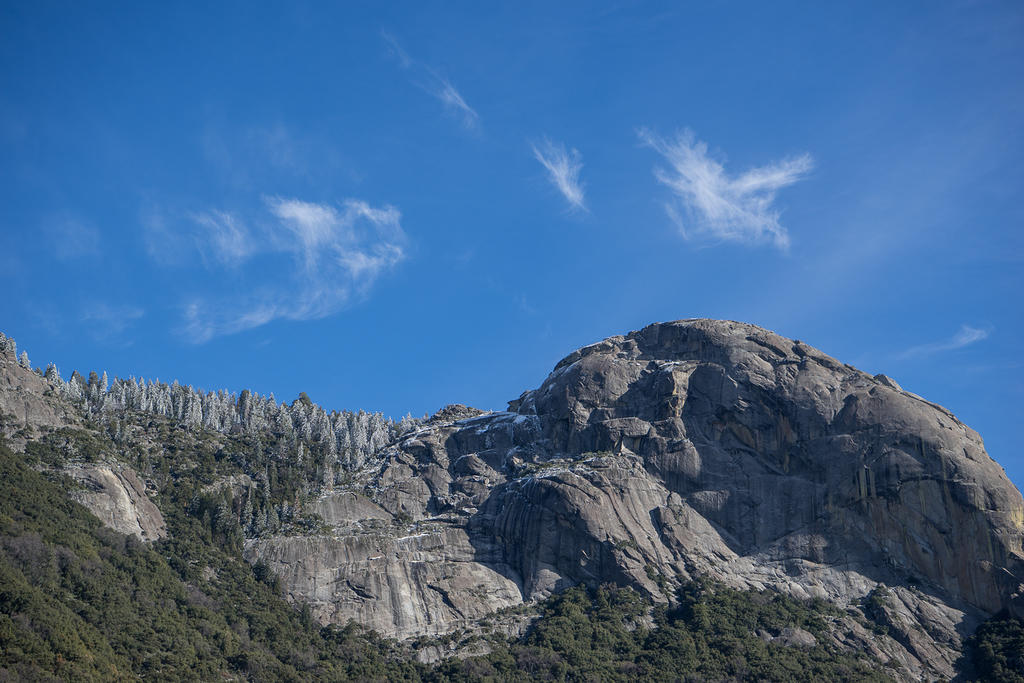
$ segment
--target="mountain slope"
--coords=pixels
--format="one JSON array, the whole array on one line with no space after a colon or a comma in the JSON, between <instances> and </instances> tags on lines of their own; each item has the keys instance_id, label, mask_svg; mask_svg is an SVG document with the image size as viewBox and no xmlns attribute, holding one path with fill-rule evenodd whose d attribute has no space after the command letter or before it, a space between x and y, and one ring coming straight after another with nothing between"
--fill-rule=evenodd
<instances>
[{"instance_id":1,"label":"mountain slope","mask_svg":"<svg viewBox=\"0 0 1024 683\"><path fill-rule=\"evenodd\" d=\"M526 601L578 584L609 581L635 587L654 597L670 595L677 582L708 575L740 588L773 588L798 597L821 597L843 607L859 607L881 586L890 586L875 610L892 635L869 643L851 636L849 647L874 649L915 676L951 676L964 639L985 616L1008 607L1021 582L1024 502L1001 468L987 456L979 436L942 408L902 390L889 378L869 376L810 347L752 326L730 322L695 320L655 325L581 349L563 360L539 388L512 402L505 413L440 415L382 452L377 466L363 469L343 492L326 493L318 503L335 529L315 537L267 536L251 541L247 553L278 571L289 591L327 622L353 616L388 634L441 633L509 603L511 583ZM370 508L388 511L389 526L374 525Z\"/></svg>"},{"instance_id":2,"label":"mountain slope","mask_svg":"<svg viewBox=\"0 0 1024 683\"><path fill-rule=\"evenodd\" d=\"M175 516L185 513L211 542L278 577L285 595L322 624L357 622L399 638L479 631L490 613L540 599L582 583L593 588L608 582L632 588L646 599L673 604L694 580L712 580L735 589L825 600L836 608L816 640L831 653L866 653L902 679L931 679L956 675L967 636L991 614L1019 611L1024 567L1024 501L974 433L946 410L905 391L884 375L871 377L798 341L789 340L754 326L725 321L687 320L649 326L578 350L559 363L543 384L495 414L453 405L429 419L392 423L361 413L327 413L304 398L287 405L250 395L204 394L179 386L74 376L65 382L53 368L40 378L1 352L0 411L8 413L6 433L48 467L71 473L81 468L135 469L168 518L171 543ZM514 636L525 622L498 620ZM77 498L98 511L105 508L80 493Z\"/></svg>"},{"instance_id":3,"label":"mountain slope","mask_svg":"<svg viewBox=\"0 0 1024 683\"><path fill-rule=\"evenodd\" d=\"M748 594L703 584L688 585L676 610L655 609L630 588L569 591L537 606L543 614L525 639L507 639L498 634L465 641L462 649L489 653L427 666L414 660L415 650L379 639L351 624L342 629L316 626L306 611L293 610L281 597L279 583L261 564L251 568L237 554L224 551L222 542L182 499L190 484L186 475L160 495L172 537L150 544L108 528L70 497L77 484L44 465L62 459L47 443L32 449L33 454L15 454L0 442L0 680L246 680L473 681L492 676L505 680L662 680L673 671L717 678L755 676L760 680L886 680L865 661L818 641L839 613L819 603L806 604L774 594ZM446 642L416 642L421 653L442 650Z\"/></svg>"}]
</instances>

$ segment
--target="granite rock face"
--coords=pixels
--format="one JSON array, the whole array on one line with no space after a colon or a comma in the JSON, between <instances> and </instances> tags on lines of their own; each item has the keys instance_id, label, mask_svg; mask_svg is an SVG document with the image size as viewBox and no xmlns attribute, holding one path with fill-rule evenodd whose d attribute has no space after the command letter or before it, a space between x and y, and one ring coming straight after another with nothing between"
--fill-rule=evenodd
<instances>
[{"instance_id":1,"label":"granite rock face","mask_svg":"<svg viewBox=\"0 0 1024 683\"><path fill-rule=\"evenodd\" d=\"M465 530L451 526L429 531L417 531L404 536L376 533L352 533L341 536L279 536L255 542L248 551L250 557L258 557L271 566L282 581L290 598L311 605L313 616L324 623L345 623L350 619L383 633L399 638L443 634L457 627L465 627L499 609L522 603L521 591L515 582L486 564L475 560L475 550Z\"/></svg>"},{"instance_id":2,"label":"granite rock face","mask_svg":"<svg viewBox=\"0 0 1024 683\"><path fill-rule=\"evenodd\" d=\"M13 432L20 428L31 430L43 427L62 427L80 423L80 418L74 409L56 396L48 381L31 370L21 366L13 355L0 350L0 414L8 420L7 431ZM15 436L15 441L23 441Z\"/></svg>"},{"instance_id":3,"label":"granite rock face","mask_svg":"<svg viewBox=\"0 0 1024 683\"><path fill-rule=\"evenodd\" d=\"M147 495L144 486L133 469L116 464L74 464L64 468L63 472L77 481L83 487L73 495L77 501L86 507L108 527L121 533L133 535L144 541L152 541L167 537L166 525L160 511Z\"/></svg>"},{"instance_id":4,"label":"granite rock face","mask_svg":"<svg viewBox=\"0 0 1024 683\"><path fill-rule=\"evenodd\" d=\"M583 348L561 361L543 384L494 414L453 406L379 454L346 490L331 492L316 504L332 532L311 538L269 537L250 542L247 552L277 570L294 599L310 602L322 621L357 620L397 636L450 631L487 612L581 583L618 582L664 599L677 581L705 574L738 587L771 587L801 597L823 597L843 607L860 604L879 585L894 587L878 618L888 619L891 637L875 638L872 647L910 679L950 676L962 639L981 617L1018 604L1024 575L1024 499L985 451L980 437L946 410L906 391L883 374L873 377L800 343L745 323L687 320L654 325ZM863 648L862 629L851 621L836 641Z\"/></svg>"},{"instance_id":5,"label":"granite rock face","mask_svg":"<svg viewBox=\"0 0 1024 683\"><path fill-rule=\"evenodd\" d=\"M167 537L162 513L146 494L145 486L134 470L111 458L109 463L72 463L62 470L82 487L75 494L75 499L96 515L104 524L118 532L134 535L145 542ZM30 438L50 430L82 426L81 412L55 393L50 383L30 369L21 366L12 354L0 350L0 414L6 418L0 434L6 436L14 446L22 446Z\"/></svg>"}]
</instances>

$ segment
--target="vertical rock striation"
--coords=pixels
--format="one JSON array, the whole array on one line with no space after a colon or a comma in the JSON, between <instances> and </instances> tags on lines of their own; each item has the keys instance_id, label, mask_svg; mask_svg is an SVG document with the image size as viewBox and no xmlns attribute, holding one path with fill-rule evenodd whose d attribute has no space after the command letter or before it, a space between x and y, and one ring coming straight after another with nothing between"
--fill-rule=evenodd
<instances>
[{"instance_id":1,"label":"vertical rock striation","mask_svg":"<svg viewBox=\"0 0 1024 683\"><path fill-rule=\"evenodd\" d=\"M949 676L962 639L977 619L1012 605L1024 579L1024 500L986 451L980 437L948 411L900 388L890 377L868 375L803 344L754 326L726 321L686 320L654 325L577 350L559 363L540 387L511 402L507 412L486 413L453 406L385 450L357 476L345 500L326 498L319 504L334 531L314 540L271 536L250 543L250 557L263 559L282 575L294 599L311 602L324 621L355 618L391 635L444 632L493 609L547 595L580 582L630 584L662 600L678 580L705 574L739 587L772 587L797 596L826 598L842 606L857 604L881 584L898 587L884 610L893 634L880 656L892 658L911 677Z\"/></svg>"}]
</instances>

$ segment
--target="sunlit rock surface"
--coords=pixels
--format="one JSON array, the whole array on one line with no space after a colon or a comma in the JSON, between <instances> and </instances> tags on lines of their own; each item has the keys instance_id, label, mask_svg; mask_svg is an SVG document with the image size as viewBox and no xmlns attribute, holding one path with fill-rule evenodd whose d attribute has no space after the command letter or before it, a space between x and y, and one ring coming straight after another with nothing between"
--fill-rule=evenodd
<instances>
[{"instance_id":1,"label":"sunlit rock surface","mask_svg":"<svg viewBox=\"0 0 1024 683\"><path fill-rule=\"evenodd\" d=\"M859 605L880 583L890 587L876 617L888 622L890 636L869 635L852 619L836 630L836 641L893 660L906 677L951 676L961 642L980 618L1011 605L1024 579L1024 502L999 465L987 456L980 436L944 409L906 391L884 374L873 377L801 343L743 323L688 319L651 326L580 349L562 360L541 386L510 403L508 412L486 413L454 405L383 451L343 489L330 492L312 506L325 521L324 532L309 536L270 536L248 542L247 557L264 561L281 576L291 598L310 603L321 621L343 622L351 618L396 636L451 631L494 609L545 596L577 583L626 583L664 600L678 580L706 574L738 587L774 588L798 597L822 597L842 607Z\"/></svg>"},{"instance_id":2,"label":"sunlit rock surface","mask_svg":"<svg viewBox=\"0 0 1024 683\"><path fill-rule=\"evenodd\" d=\"M147 496L144 485L132 469L124 466L100 464L74 464L62 470L78 482L82 488L74 492L75 499L86 507L107 526L121 533L134 535L145 542L167 537L164 519L159 509Z\"/></svg>"}]
</instances>

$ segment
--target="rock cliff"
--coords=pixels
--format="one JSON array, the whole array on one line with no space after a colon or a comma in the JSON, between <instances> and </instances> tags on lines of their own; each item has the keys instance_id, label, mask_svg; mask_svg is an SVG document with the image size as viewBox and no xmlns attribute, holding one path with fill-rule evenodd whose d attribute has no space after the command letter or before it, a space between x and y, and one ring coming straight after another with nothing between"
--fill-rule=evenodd
<instances>
[{"instance_id":1,"label":"rock cliff","mask_svg":"<svg viewBox=\"0 0 1024 683\"><path fill-rule=\"evenodd\" d=\"M134 470L119 464L72 464L62 470L82 487L75 492L74 498L86 507L107 526L121 533L133 535L146 542L167 537L166 526L161 512L146 494L145 487Z\"/></svg>"},{"instance_id":2,"label":"rock cliff","mask_svg":"<svg viewBox=\"0 0 1024 683\"><path fill-rule=\"evenodd\" d=\"M95 456L66 459L60 467L81 485L74 495L110 527L151 541L165 536L164 521L129 462L130 449L151 484L158 470L147 454L164 454L183 473L202 464L205 478L186 508L223 492L215 511L219 522L246 520L245 559L264 563L277 574L287 595L323 623L354 620L390 636L405 638L477 628L483 616L577 585L611 582L636 588L659 600L671 600L680 581L706 576L738 588L767 589L828 600L844 610L829 623L830 644L870 654L904 680L954 677L963 642L981 620L1004 609L1024 615L1024 500L974 432L946 410L904 390L886 375L870 376L805 344L754 326L728 321L685 320L654 325L579 349L558 363L540 387L524 393L500 413L452 405L385 446L375 445L339 472L343 486L313 467L316 483L287 498L289 524L257 524L245 508L269 496L269 465L284 467L284 441L298 443L296 432L264 433L276 440L274 461L264 459L259 434L213 431L96 402L92 409L54 393L52 382L27 369L0 347L0 430L18 447L69 426L72 433L117 435ZM791 647L813 647L809 633L794 630L761 637ZM528 621L519 616L502 626L515 631Z\"/></svg>"},{"instance_id":3,"label":"rock cliff","mask_svg":"<svg viewBox=\"0 0 1024 683\"><path fill-rule=\"evenodd\" d=\"M0 419L4 420L8 432L25 431L15 437L15 441L23 442L26 436L42 427L60 427L81 422L77 411L56 396L48 381L31 370L20 365L14 354L0 347Z\"/></svg>"},{"instance_id":4,"label":"rock cliff","mask_svg":"<svg viewBox=\"0 0 1024 683\"><path fill-rule=\"evenodd\" d=\"M315 505L330 531L313 537L271 536L249 541L247 556L262 559L281 575L292 598L309 603L322 621L358 620L396 637L450 631L489 611L578 584L610 581L634 586L662 600L680 580L704 574L738 587L771 587L796 596L824 598L885 623L891 635L870 639L852 619L835 633L836 642L871 648L911 678L950 676L963 639L980 619L1010 605L1024 580L1024 500L984 449L981 438L948 411L906 391L884 375L873 377L801 343L751 325L709 320L687 320L654 325L580 349L562 360L540 387L511 402L507 412L487 413L454 406L384 450L342 490L328 493Z\"/></svg>"},{"instance_id":5,"label":"rock cliff","mask_svg":"<svg viewBox=\"0 0 1024 683\"><path fill-rule=\"evenodd\" d=\"M91 510L104 524L121 533L136 535L140 540L152 541L166 536L164 520L158 508L147 496L145 487L134 470L110 457L111 463L73 463L62 470L82 487L75 495L77 500ZM0 418L4 418L0 434L8 434L15 446L23 446L27 440L53 429L81 426L82 422L80 411L56 394L48 380L18 363L14 354L0 349Z\"/></svg>"}]
</instances>

